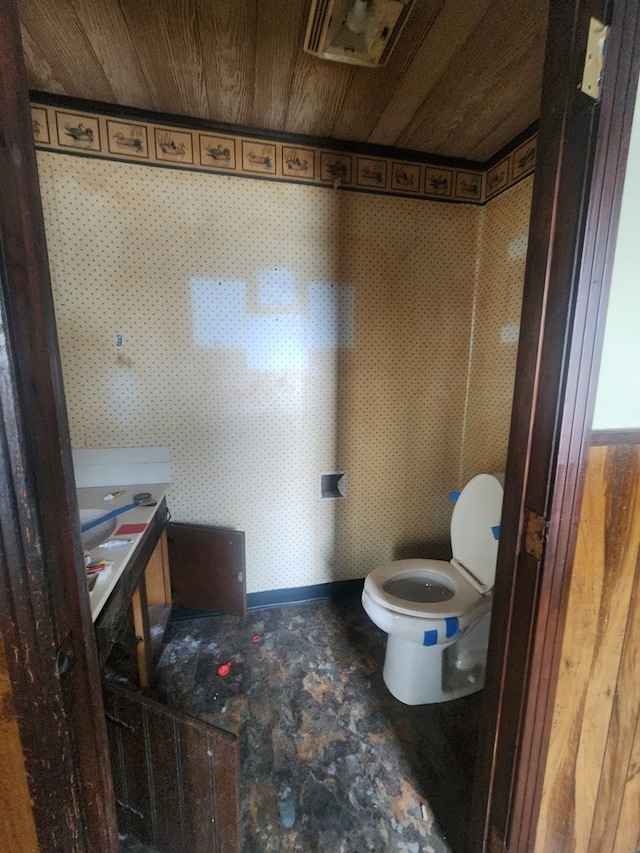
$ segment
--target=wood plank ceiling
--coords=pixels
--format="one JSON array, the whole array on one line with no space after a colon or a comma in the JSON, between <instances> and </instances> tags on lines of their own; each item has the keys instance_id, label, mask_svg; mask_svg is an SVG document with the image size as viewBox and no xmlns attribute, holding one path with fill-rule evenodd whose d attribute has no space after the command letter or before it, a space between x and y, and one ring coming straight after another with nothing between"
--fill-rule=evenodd
<instances>
[{"instance_id":1,"label":"wood plank ceiling","mask_svg":"<svg viewBox=\"0 0 640 853\"><path fill-rule=\"evenodd\" d=\"M311 0L18 0L25 58L30 88L45 92L253 128L393 146L414 151L485 162L538 118L548 0L418 0L386 66L372 69L318 59L302 51Z\"/></svg>"}]
</instances>

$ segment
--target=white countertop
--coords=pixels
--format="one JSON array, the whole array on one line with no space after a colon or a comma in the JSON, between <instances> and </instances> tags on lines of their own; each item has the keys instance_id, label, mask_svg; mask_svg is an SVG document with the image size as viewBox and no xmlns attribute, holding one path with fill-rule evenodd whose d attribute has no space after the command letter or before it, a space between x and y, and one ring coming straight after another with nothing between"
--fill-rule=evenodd
<instances>
[{"instance_id":1,"label":"white countertop","mask_svg":"<svg viewBox=\"0 0 640 853\"><path fill-rule=\"evenodd\" d=\"M130 544L108 549L96 547L88 551L93 561L103 560L114 565L97 573L97 580L93 589L89 594L92 618L95 621L124 571L139 542L145 531L135 534L115 535L122 524L149 524L166 494L167 484L139 484L119 487L115 486L83 488L77 489L78 504L80 510L86 509L103 510L105 514L133 503L133 496L142 492L149 492L156 502L156 506L137 506L117 516L115 531L106 538L120 540L133 540ZM105 495L116 492L120 488L126 489L123 495L109 501L104 501Z\"/></svg>"}]
</instances>

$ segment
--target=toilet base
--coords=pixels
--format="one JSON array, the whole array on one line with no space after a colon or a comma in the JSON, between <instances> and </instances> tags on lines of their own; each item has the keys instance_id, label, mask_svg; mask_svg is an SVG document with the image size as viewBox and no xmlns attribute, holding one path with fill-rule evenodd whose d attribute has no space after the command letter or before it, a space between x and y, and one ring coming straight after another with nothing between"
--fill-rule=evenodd
<instances>
[{"instance_id":1,"label":"toilet base","mask_svg":"<svg viewBox=\"0 0 640 853\"><path fill-rule=\"evenodd\" d=\"M383 676L386 686L395 698L407 705L429 704L443 702L471 694L482 689L484 685L484 661L474 661L468 670L446 665L447 659L452 657L446 653L459 644L455 643L448 647L442 645L427 647L388 634Z\"/></svg>"}]
</instances>

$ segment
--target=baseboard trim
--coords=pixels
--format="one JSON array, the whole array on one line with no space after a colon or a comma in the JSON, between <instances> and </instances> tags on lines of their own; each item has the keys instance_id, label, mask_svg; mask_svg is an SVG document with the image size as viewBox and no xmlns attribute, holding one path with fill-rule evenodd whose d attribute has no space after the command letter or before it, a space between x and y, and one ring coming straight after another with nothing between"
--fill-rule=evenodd
<instances>
[{"instance_id":1,"label":"baseboard trim","mask_svg":"<svg viewBox=\"0 0 640 853\"><path fill-rule=\"evenodd\" d=\"M247 606L249 610L253 610L286 605L300 604L317 600L329 599L334 601L359 596L363 590L364 578L351 580L337 581L294 588L289 588L251 593L247 594Z\"/></svg>"},{"instance_id":2,"label":"baseboard trim","mask_svg":"<svg viewBox=\"0 0 640 853\"><path fill-rule=\"evenodd\" d=\"M282 606L303 604L312 601L325 600L340 601L360 596L364 583L364 578L331 582L300 587L256 592L247 594L247 610L251 611ZM208 611L194 610L180 606L173 605L171 613L171 621L177 621L207 617L221 614Z\"/></svg>"}]
</instances>

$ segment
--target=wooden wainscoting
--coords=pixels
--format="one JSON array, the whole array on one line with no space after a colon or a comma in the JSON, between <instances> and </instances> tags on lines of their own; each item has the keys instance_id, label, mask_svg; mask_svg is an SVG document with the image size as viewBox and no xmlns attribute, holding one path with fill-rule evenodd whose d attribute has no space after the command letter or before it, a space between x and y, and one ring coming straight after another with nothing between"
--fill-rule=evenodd
<instances>
[{"instance_id":1,"label":"wooden wainscoting","mask_svg":"<svg viewBox=\"0 0 640 853\"><path fill-rule=\"evenodd\" d=\"M541 853L558 850L564 853L632 853L640 848L640 677L637 667L640 656L640 444L592 447L589 453L553 721L535 849Z\"/></svg>"},{"instance_id":2,"label":"wooden wainscoting","mask_svg":"<svg viewBox=\"0 0 640 853\"><path fill-rule=\"evenodd\" d=\"M239 764L237 736L228 731L176 711L112 682L105 681L103 686L111 760L120 830L153 847L161 853L239 853L241 845L239 815Z\"/></svg>"}]
</instances>

